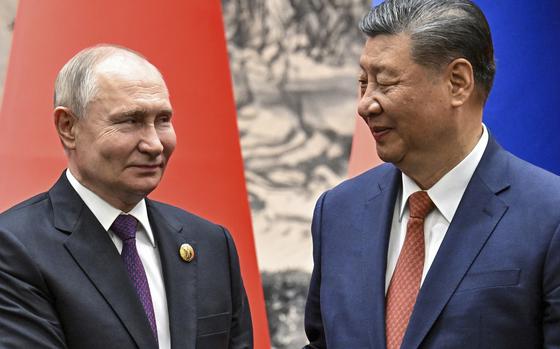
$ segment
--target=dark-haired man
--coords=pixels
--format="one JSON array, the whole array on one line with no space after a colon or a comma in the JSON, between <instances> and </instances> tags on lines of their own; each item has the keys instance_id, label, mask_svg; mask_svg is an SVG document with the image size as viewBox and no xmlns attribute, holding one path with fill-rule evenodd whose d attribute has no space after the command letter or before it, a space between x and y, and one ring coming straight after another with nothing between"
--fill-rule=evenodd
<instances>
[{"instance_id":1,"label":"dark-haired man","mask_svg":"<svg viewBox=\"0 0 560 349\"><path fill-rule=\"evenodd\" d=\"M359 26L368 36L360 61L362 71L360 79L361 93L358 111L372 132L379 157L387 162L324 193L318 201L313 218L314 266L306 310L306 332L310 343L306 348L556 348L560 347L560 178L517 158L500 147L482 123L483 108L491 88L495 70L491 33L483 12L469 0L387 0L368 12Z\"/></svg>"}]
</instances>

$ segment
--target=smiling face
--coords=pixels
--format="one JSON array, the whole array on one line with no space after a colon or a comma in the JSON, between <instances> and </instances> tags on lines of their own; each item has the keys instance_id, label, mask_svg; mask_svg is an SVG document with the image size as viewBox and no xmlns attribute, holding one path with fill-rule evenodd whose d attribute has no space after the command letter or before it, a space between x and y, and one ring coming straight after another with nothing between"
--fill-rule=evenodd
<instances>
[{"instance_id":1,"label":"smiling face","mask_svg":"<svg viewBox=\"0 0 560 349\"><path fill-rule=\"evenodd\" d=\"M455 110L452 105L451 84L446 78L445 69L440 72L422 66L414 62L411 57L411 44L409 36L405 34L397 35L379 35L368 38L360 59L362 70L360 78L361 96L358 107L358 113L367 123L376 141L376 147L379 157L384 161L393 163L408 175L414 178L416 173L432 163L444 167L455 160L454 154L461 124L456 117Z\"/></svg>"},{"instance_id":2,"label":"smiling face","mask_svg":"<svg viewBox=\"0 0 560 349\"><path fill-rule=\"evenodd\" d=\"M80 182L112 205L124 211L128 211L150 192L156 188L161 179L168 161L176 145L176 137L171 121L172 110L166 86L158 71L149 63L133 55L125 53L114 55L99 63L96 69L96 81L97 93L87 108L86 115L74 121L73 129L74 141L69 148L69 166L72 173Z\"/></svg>"}]
</instances>

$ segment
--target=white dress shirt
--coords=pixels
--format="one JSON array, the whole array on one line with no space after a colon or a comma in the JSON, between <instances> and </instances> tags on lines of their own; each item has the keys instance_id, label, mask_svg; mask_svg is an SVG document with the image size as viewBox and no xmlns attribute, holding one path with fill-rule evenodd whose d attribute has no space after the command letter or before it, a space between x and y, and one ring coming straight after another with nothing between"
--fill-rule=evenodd
<instances>
[{"instance_id":1,"label":"white dress shirt","mask_svg":"<svg viewBox=\"0 0 560 349\"><path fill-rule=\"evenodd\" d=\"M84 202L107 232L119 253L122 251L122 240L110 230L111 225L120 214L129 214L135 217L139 223L137 229L136 242L136 246L146 274L150 290L157 327L159 348L162 349L171 349L170 340L169 320L166 295L159 252L155 242L152 230L149 222L145 200L141 200L135 207L128 212L123 212L112 206L96 194L81 184L72 174L68 168L66 175L70 183Z\"/></svg>"},{"instance_id":2,"label":"white dress shirt","mask_svg":"<svg viewBox=\"0 0 560 349\"><path fill-rule=\"evenodd\" d=\"M427 192L436 208L428 214L424 223L425 259L421 282L422 284L436 255L457 209L468 184L482 157L488 143L488 133L484 124L481 138L471 152L457 165L432 186ZM385 285L385 292L387 292L391 278L397 263L398 257L404 242L409 216L409 211L407 203L409 196L415 192L422 190L412 179L403 173L402 178L402 185L395 205L391 228L388 251Z\"/></svg>"}]
</instances>

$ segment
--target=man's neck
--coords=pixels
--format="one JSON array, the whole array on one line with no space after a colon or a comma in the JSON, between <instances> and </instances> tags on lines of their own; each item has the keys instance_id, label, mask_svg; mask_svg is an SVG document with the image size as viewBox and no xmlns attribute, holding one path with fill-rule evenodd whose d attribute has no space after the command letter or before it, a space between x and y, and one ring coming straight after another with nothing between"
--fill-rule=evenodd
<instances>
[{"instance_id":1,"label":"man's neck","mask_svg":"<svg viewBox=\"0 0 560 349\"><path fill-rule=\"evenodd\" d=\"M483 133L482 125L477 127L470 137L466 137L462 140L458 140L457 144L448 147L456 150L443 159L436 156L432 157L429 159L423 159L422 163L416 165L409 168L402 168L397 165L399 169L417 183L422 190L428 190L450 171L454 168L470 154L478 143Z\"/></svg>"},{"instance_id":2,"label":"man's neck","mask_svg":"<svg viewBox=\"0 0 560 349\"><path fill-rule=\"evenodd\" d=\"M130 197L128 201L124 201L120 199L114 195L108 195L113 193L107 193L89 184L74 167L73 167L71 163L67 166L70 173L77 182L86 189L91 192L105 202L115 208L127 213L135 207L144 197L139 196L137 197Z\"/></svg>"}]
</instances>

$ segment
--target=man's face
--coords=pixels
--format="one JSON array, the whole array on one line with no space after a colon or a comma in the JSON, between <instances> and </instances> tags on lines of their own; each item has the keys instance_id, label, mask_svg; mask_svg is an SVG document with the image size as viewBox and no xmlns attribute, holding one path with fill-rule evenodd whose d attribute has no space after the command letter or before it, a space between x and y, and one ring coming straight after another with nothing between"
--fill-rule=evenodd
<instances>
[{"instance_id":1,"label":"man's face","mask_svg":"<svg viewBox=\"0 0 560 349\"><path fill-rule=\"evenodd\" d=\"M446 80L443 74L416 64L411 57L410 38L404 34L397 35L379 35L368 39L360 59L360 64L362 69L360 79L361 97L358 107L358 113L367 123L376 141L377 153L382 160L393 163L406 173L411 172L427 163L430 157L445 157L451 150L447 148L453 143L456 127L449 101L450 84Z\"/></svg>"},{"instance_id":2,"label":"man's face","mask_svg":"<svg viewBox=\"0 0 560 349\"><path fill-rule=\"evenodd\" d=\"M157 187L176 144L176 137L171 121L172 110L166 85L154 67L143 61L123 55L109 58L97 66L97 94L88 106L86 114L76 122L75 148L70 157L70 168L81 183L117 208L131 208L141 199Z\"/></svg>"}]
</instances>

